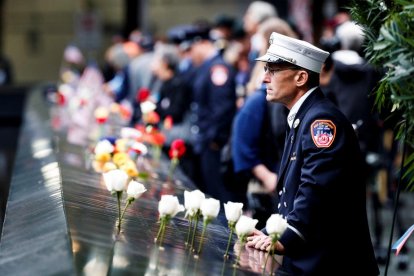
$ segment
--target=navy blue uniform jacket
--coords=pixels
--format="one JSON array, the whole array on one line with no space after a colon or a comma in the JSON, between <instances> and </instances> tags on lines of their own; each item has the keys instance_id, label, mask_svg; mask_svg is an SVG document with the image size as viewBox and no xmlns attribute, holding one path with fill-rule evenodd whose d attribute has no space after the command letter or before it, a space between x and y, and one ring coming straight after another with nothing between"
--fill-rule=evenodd
<instances>
[{"instance_id":1,"label":"navy blue uniform jacket","mask_svg":"<svg viewBox=\"0 0 414 276\"><path fill-rule=\"evenodd\" d=\"M361 181L360 172L362 161L357 139L354 130L343 114L326 98L318 87L304 102L296 115L292 128L287 136L279 174L279 180L277 188L279 195L279 213L286 218L290 226L281 237L280 242L285 246L285 254L283 264L281 269L293 275L378 275L378 270L371 242L366 213L366 198L365 183Z\"/></svg>"},{"instance_id":2,"label":"navy blue uniform jacket","mask_svg":"<svg viewBox=\"0 0 414 276\"><path fill-rule=\"evenodd\" d=\"M199 132L194 145L194 150L197 154L201 152L212 143L216 143L220 148L227 143L230 136L231 126L236 110L236 105L235 84L234 79L235 73L234 69L225 62L221 56L218 54L203 63L197 70L193 77L193 100L197 105L196 115L197 119L196 124L199 128ZM214 74L218 69L218 80L219 84L213 82Z\"/></svg>"}]
</instances>

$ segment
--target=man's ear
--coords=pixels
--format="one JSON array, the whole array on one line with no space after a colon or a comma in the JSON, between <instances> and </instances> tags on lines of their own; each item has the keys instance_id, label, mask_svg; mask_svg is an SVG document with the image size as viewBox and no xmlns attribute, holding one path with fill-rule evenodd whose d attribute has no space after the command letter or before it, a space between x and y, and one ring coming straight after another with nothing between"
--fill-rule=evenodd
<instances>
[{"instance_id":1,"label":"man's ear","mask_svg":"<svg viewBox=\"0 0 414 276\"><path fill-rule=\"evenodd\" d=\"M295 76L295 81L297 86L304 86L307 82L309 77L308 72L307 72L304 70L299 70Z\"/></svg>"}]
</instances>

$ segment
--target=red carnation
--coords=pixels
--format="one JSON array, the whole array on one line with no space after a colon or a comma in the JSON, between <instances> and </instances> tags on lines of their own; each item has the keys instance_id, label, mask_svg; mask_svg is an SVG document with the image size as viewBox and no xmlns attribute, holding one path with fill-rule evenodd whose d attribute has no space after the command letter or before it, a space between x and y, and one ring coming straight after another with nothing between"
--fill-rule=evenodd
<instances>
[{"instance_id":1,"label":"red carnation","mask_svg":"<svg viewBox=\"0 0 414 276\"><path fill-rule=\"evenodd\" d=\"M107 117L98 117L97 116L96 121L98 124L103 124L107 121Z\"/></svg>"},{"instance_id":2,"label":"red carnation","mask_svg":"<svg viewBox=\"0 0 414 276\"><path fill-rule=\"evenodd\" d=\"M150 90L148 88L144 87L142 88L137 91L136 98L137 102L143 102L147 100L150 95Z\"/></svg>"},{"instance_id":3,"label":"red carnation","mask_svg":"<svg viewBox=\"0 0 414 276\"><path fill-rule=\"evenodd\" d=\"M176 158L181 158L184 154L186 152L186 148L185 143L182 139L175 139L171 144L169 152L169 156L171 159Z\"/></svg>"}]
</instances>

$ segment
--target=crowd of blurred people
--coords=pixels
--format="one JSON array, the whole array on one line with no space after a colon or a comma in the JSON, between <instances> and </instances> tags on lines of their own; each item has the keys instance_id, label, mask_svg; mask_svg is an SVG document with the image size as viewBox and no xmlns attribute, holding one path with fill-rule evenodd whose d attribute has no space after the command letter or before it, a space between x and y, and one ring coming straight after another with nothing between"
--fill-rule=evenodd
<instances>
[{"instance_id":1,"label":"crowd of blurred people","mask_svg":"<svg viewBox=\"0 0 414 276\"><path fill-rule=\"evenodd\" d=\"M200 190L223 202L231 201L244 203L245 212L258 219L262 224L257 227L262 227L267 217L276 210L277 200L276 189L278 168L285 141L288 111L283 105L266 102L266 88L262 82L264 72L262 63L255 63L255 58L265 53L271 32L276 32L296 38L304 38L309 35L298 32L294 25L279 17L274 5L261 1L253 1L240 19L222 15L213 22L201 21L185 25L173 26L164 36L157 38L135 29L125 40L115 42L106 51L105 64L99 66L103 76L102 92L113 101L130 107L132 115L128 124L133 127L142 120L141 102L145 99L154 103L161 122L167 118L172 119L172 127L167 133L166 150L173 139L180 138L186 142L188 151L180 166ZM371 67L363 57L363 33L346 12L341 12L327 21L318 46L332 53L325 63L320 76L320 83L323 91L339 108L353 125L358 135L361 149L365 157L366 175L357 177L364 177L374 204L374 240L376 248L381 250L382 230L380 209L387 204L394 186L396 169L393 165L398 152L393 137L393 125L385 120L386 115L376 112L372 93L382 74ZM66 83L77 82L86 64L81 52L74 45L66 49L61 74ZM384 258L379 252L378 259Z\"/></svg>"}]
</instances>

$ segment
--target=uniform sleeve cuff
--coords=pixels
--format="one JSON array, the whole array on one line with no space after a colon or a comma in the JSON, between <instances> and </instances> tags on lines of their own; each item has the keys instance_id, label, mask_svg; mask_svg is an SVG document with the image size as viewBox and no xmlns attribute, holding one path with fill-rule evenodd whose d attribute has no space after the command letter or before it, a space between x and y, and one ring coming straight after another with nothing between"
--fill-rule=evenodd
<instances>
[{"instance_id":1,"label":"uniform sleeve cuff","mask_svg":"<svg viewBox=\"0 0 414 276\"><path fill-rule=\"evenodd\" d=\"M300 252L306 242L304 236L297 229L290 225L288 227L281 237L279 241L284 247L285 252L283 253L287 256L292 256L297 253Z\"/></svg>"}]
</instances>

